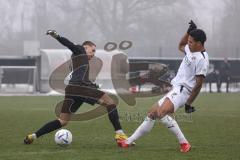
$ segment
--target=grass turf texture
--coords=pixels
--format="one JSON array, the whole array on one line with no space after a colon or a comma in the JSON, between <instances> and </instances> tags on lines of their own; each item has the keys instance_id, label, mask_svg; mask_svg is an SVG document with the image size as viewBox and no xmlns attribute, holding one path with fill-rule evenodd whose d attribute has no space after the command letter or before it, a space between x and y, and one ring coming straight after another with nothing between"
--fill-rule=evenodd
<instances>
[{"instance_id":1,"label":"grass turf texture","mask_svg":"<svg viewBox=\"0 0 240 160\"><path fill-rule=\"evenodd\" d=\"M0 136L0 160L14 159L33 160L39 159L50 160L68 159L73 160L85 159L84 160L102 159L107 160L117 159L122 160L135 159L139 160L143 159L180 160L214 159L219 160L240 159L240 94L234 94L201 94L194 104L197 108L196 112L192 114L192 118L189 122L188 116L180 119L179 124L185 135L192 144L192 148L191 152L184 154L180 153L178 149L178 144L175 137L164 127L158 121L155 125L153 129L150 133L138 140L136 146L128 149L124 149L118 148L113 138L114 134L111 124L106 116L93 120L85 122L70 122L66 128L72 132L73 136L73 142L68 148L63 148L56 145L54 141L54 132L34 141L33 145L23 145L23 139L25 135L36 130L46 122L55 119L54 109L56 103L63 99L60 97L4 97L0 97ZM139 99L136 107L129 107L121 101L119 109L122 118L122 125L126 133L129 135L138 127L141 121L137 122L136 119L128 120L124 118L126 113L144 115L152 104L157 101L158 97L153 98ZM79 108L82 112L88 109L88 104ZM183 109L179 109L177 115L183 114Z\"/></svg>"}]
</instances>

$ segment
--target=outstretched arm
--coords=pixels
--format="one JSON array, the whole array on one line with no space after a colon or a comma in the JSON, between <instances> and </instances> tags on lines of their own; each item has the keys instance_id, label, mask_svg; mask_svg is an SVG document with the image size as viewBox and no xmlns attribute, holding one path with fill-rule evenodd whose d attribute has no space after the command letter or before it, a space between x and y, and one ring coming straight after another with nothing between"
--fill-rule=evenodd
<instances>
[{"instance_id":1,"label":"outstretched arm","mask_svg":"<svg viewBox=\"0 0 240 160\"><path fill-rule=\"evenodd\" d=\"M50 35L54 38L56 39L63 45L70 49L73 53L80 52L79 49L79 47L70 41L66 38L65 37L61 37L55 30L48 30L46 34L49 35Z\"/></svg>"}]
</instances>

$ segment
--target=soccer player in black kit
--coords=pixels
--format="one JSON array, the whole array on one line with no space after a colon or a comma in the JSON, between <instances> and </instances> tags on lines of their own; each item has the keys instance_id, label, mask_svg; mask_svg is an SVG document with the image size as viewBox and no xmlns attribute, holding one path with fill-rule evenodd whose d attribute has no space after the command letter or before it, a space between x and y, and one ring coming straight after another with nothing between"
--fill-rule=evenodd
<instances>
[{"instance_id":1,"label":"soccer player in black kit","mask_svg":"<svg viewBox=\"0 0 240 160\"><path fill-rule=\"evenodd\" d=\"M113 101L111 97L104 92L98 89L96 85L89 80L89 60L95 55L96 46L93 42L89 41L85 41L82 45L76 45L67 39L61 36L54 30L48 30L46 35L50 35L63 45L72 51L72 57L71 55L72 64L72 68L73 72L68 84L65 89L65 96L61 110L60 116L56 119L45 124L40 129L33 133L26 136L24 140L24 144L31 144L34 140L43 135L49 133L62 127L67 125L71 117L71 114L77 111L77 110L83 103L87 103L92 105L99 104L105 107L108 113L109 119L113 126L116 133L115 136L115 140L127 139L127 137L124 133L122 129L119 121L119 117L115 102Z\"/></svg>"}]
</instances>

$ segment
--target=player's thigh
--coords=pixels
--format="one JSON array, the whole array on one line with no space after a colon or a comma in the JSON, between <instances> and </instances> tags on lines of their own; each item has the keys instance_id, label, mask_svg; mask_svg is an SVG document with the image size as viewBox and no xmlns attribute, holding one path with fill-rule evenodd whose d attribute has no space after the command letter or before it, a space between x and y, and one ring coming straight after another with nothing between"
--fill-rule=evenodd
<instances>
[{"instance_id":1,"label":"player's thigh","mask_svg":"<svg viewBox=\"0 0 240 160\"><path fill-rule=\"evenodd\" d=\"M114 100L107 94L106 93L104 94L103 95L98 101L99 104L105 106L112 105L110 104L115 104Z\"/></svg>"},{"instance_id":2,"label":"player's thigh","mask_svg":"<svg viewBox=\"0 0 240 160\"><path fill-rule=\"evenodd\" d=\"M75 113L80 107L84 102L85 101L84 98L80 97L74 97L74 99L72 100L74 100L69 109L70 111L70 113Z\"/></svg>"},{"instance_id":3,"label":"player's thigh","mask_svg":"<svg viewBox=\"0 0 240 160\"><path fill-rule=\"evenodd\" d=\"M169 98L165 97L164 97L163 101L162 99L163 103L162 102L160 106L158 102L153 105L149 111L148 114L149 117L154 119L159 118L161 118L168 114L170 114L174 112L174 108L173 104L170 100Z\"/></svg>"},{"instance_id":4,"label":"player's thigh","mask_svg":"<svg viewBox=\"0 0 240 160\"><path fill-rule=\"evenodd\" d=\"M161 99L158 103L159 103L159 107L160 105L161 107L164 102L167 97L171 103L172 103L174 108L174 112L179 108L183 106L186 102L189 96L189 91L185 88L181 89L181 87L176 87L172 89L164 98L165 99Z\"/></svg>"},{"instance_id":5,"label":"player's thigh","mask_svg":"<svg viewBox=\"0 0 240 160\"><path fill-rule=\"evenodd\" d=\"M99 104L100 99L102 99L102 97L105 98L107 97L103 95L107 94L106 93L98 89L94 88L87 87L86 89L85 87L85 92L81 94L83 95L81 96L83 100L83 102L87 103L91 105L93 105L97 103ZM107 99L109 99L108 96Z\"/></svg>"}]
</instances>

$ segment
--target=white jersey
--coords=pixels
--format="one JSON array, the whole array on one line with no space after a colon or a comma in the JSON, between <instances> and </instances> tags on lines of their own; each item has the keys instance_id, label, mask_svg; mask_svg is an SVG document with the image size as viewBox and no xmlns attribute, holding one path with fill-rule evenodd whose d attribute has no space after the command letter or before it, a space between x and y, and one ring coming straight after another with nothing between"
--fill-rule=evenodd
<instances>
[{"instance_id":1,"label":"white jersey","mask_svg":"<svg viewBox=\"0 0 240 160\"><path fill-rule=\"evenodd\" d=\"M172 78L171 84L174 86L178 86L182 85L186 87L188 90L192 91L192 90L196 83L196 75L201 75L206 76L207 72L208 72L209 62L208 56L207 52L191 52L188 45L186 45L184 51L185 49L185 56L181 63L181 64L178 70L177 74L173 80Z\"/></svg>"}]
</instances>

